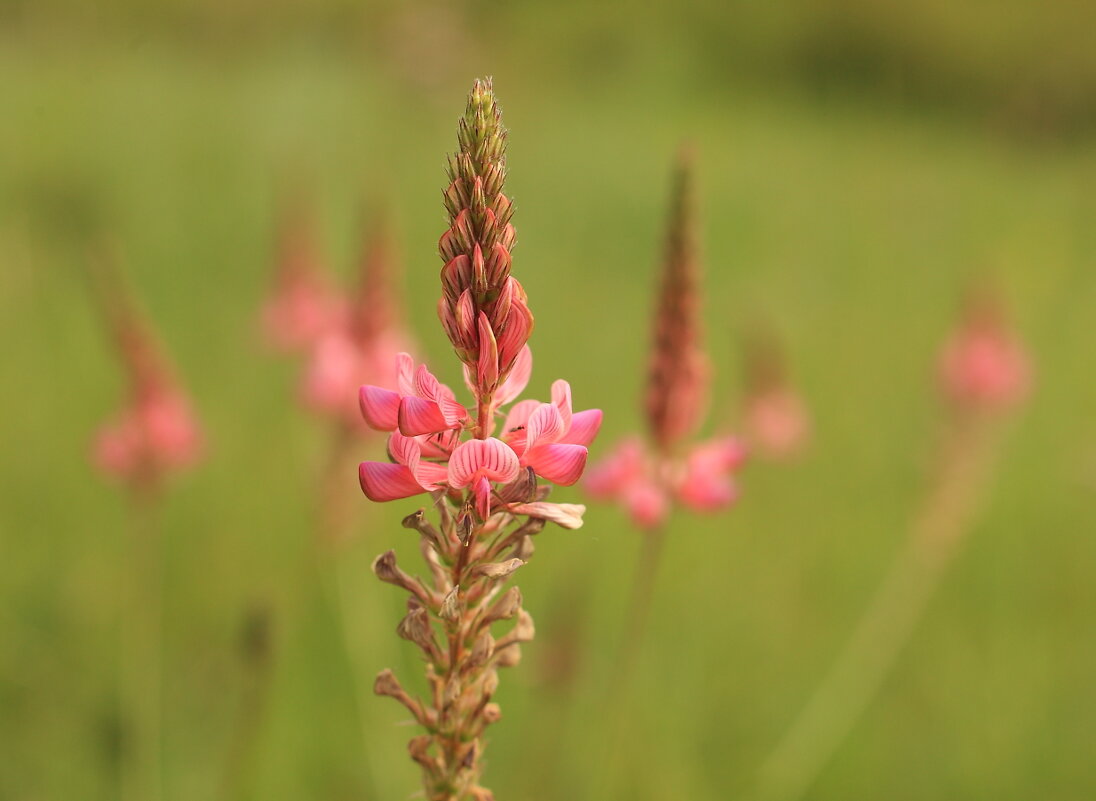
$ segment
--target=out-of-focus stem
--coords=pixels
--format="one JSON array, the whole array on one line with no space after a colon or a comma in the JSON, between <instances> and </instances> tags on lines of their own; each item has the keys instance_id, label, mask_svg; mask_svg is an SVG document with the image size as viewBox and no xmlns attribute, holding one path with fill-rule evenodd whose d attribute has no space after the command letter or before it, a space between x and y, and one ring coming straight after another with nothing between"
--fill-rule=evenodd
<instances>
[{"instance_id":1,"label":"out-of-focus stem","mask_svg":"<svg viewBox=\"0 0 1096 801\"><path fill-rule=\"evenodd\" d=\"M644 531L639 557L630 595L630 602L627 612L627 625L621 645L620 656L617 663L624 676L630 676L634 671L635 664L644 640L653 600L665 537L665 530L663 525Z\"/></svg>"},{"instance_id":2,"label":"out-of-focus stem","mask_svg":"<svg viewBox=\"0 0 1096 801\"><path fill-rule=\"evenodd\" d=\"M966 536L997 462L1001 431L988 420L967 417L956 420L945 443L936 483L931 487L908 539L831 669L760 770L757 796L765 801L794 801L806 793L876 694L911 635L941 579Z\"/></svg>"},{"instance_id":3,"label":"out-of-focus stem","mask_svg":"<svg viewBox=\"0 0 1096 801\"><path fill-rule=\"evenodd\" d=\"M122 798L128 801L160 801L162 779L161 703L162 595L162 547L159 523L160 497L156 482L150 481L135 485L131 497L130 521L131 537L125 545L130 556L127 580L129 591L123 616L122 687L124 733L121 766Z\"/></svg>"},{"instance_id":4,"label":"out-of-focus stem","mask_svg":"<svg viewBox=\"0 0 1096 801\"><path fill-rule=\"evenodd\" d=\"M605 739L608 751L600 779L602 783L598 797L605 797L617 775L623 755L627 748L631 706L628 702L651 611L665 538L665 526L658 526L644 531L642 543L629 597L630 601L625 614L626 623L617 658L614 663L613 680L609 687L605 707L610 728Z\"/></svg>"},{"instance_id":5,"label":"out-of-focus stem","mask_svg":"<svg viewBox=\"0 0 1096 801\"><path fill-rule=\"evenodd\" d=\"M346 485L346 477L353 474L346 466L354 439L354 432L343 422L335 427L326 465L318 494L317 522L318 530L316 545L320 571L320 582L325 590L329 605L338 620L342 643L350 671L355 702L354 708L363 744L363 761L366 785L364 795L369 798L374 796L372 784L375 773L368 748L364 747L370 736L366 706L369 690L366 681L367 647L359 631L360 617L355 613L367 607L352 596L354 584L360 574L350 559L351 549L347 546L352 518L349 505L353 493Z\"/></svg>"}]
</instances>

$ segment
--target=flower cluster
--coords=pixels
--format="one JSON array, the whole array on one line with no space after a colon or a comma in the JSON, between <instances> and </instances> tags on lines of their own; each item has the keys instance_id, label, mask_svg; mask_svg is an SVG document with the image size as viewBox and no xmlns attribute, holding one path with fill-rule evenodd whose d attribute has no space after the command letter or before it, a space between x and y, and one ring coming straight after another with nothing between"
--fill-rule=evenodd
<instances>
[{"instance_id":1,"label":"flower cluster","mask_svg":"<svg viewBox=\"0 0 1096 801\"><path fill-rule=\"evenodd\" d=\"M713 511L732 503L738 495L732 474L745 459L745 449L738 437L722 436L692 445L688 442L702 422L708 399L709 365L701 344L699 277L699 261L691 177L691 156L683 150L675 175L663 268L660 281L645 407L650 447L638 437L627 438L589 474L583 485L594 498L620 501L638 527L653 529L665 521L674 498L697 511Z\"/></svg>"},{"instance_id":2,"label":"flower cluster","mask_svg":"<svg viewBox=\"0 0 1096 801\"><path fill-rule=\"evenodd\" d=\"M128 403L112 419L101 426L93 440L93 461L99 469L136 487L153 487L170 472L189 466L200 457L203 444L202 432L188 400L171 373L171 369L120 283L111 275L111 286L103 293L108 319L113 330L116 346L127 370L130 386Z\"/></svg>"},{"instance_id":3,"label":"flower cluster","mask_svg":"<svg viewBox=\"0 0 1096 801\"><path fill-rule=\"evenodd\" d=\"M307 406L341 420L349 426L360 426L361 419L356 401L359 387L364 383L375 383L389 387L395 386L396 374L392 367L392 354L409 347L409 338L400 322L399 306L394 287L395 258L386 232L378 228L367 238L361 265L359 288L348 304L346 312L314 343L303 379L302 392Z\"/></svg>"},{"instance_id":4,"label":"flower cluster","mask_svg":"<svg viewBox=\"0 0 1096 801\"><path fill-rule=\"evenodd\" d=\"M789 459L802 451L810 437L811 429L810 416L803 398L794 390L786 375L785 358L776 338L771 332L758 330L745 339L744 358L746 387L743 414L743 428L751 450L773 460Z\"/></svg>"},{"instance_id":5,"label":"flower cluster","mask_svg":"<svg viewBox=\"0 0 1096 801\"><path fill-rule=\"evenodd\" d=\"M395 387L396 376L392 369L391 353L410 348L410 340L402 327L394 284L397 261L386 227L373 224L365 238L357 291L344 293L337 292L322 274L307 220L299 213L287 218L280 248L280 259L275 291L265 307L263 317L268 339L279 349L304 351L306 358L300 386L301 399L309 409L332 418L347 428L362 428L356 400L358 387L366 382Z\"/></svg>"},{"instance_id":6,"label":"flower cluster","mask_svg":"<svg viewBox=\"0 0 1096 801\"><path fill-rule=\"evenodd\" d=\"M277 250L277 266L274 287L262 310L263 333L270 345L282 352L307 351L346 315L345 305L323 273L321 258L317 254L312 222L297 200L283 212Z\"/></svg>"},{"instance_id":7,"label":"flower cluster","mask_svg":"<svg viewBox=\"0 0 1096 801\"><path fill-rule=\"evenodd\" d=\"M511 204L504 193L506 135L490 81L476 81L458 128L458 153L449 159L449 185L443 196L451 225L440 240L442 296L438 308L440 320L460 361L472 401L468 407L425 366L406 353L397 354L393 386L366 384L359 389L360 414L369 427L388 432L388 462L365 461L358 466L362 491L373 501L389 501L429 492L439 522L431 522L423 509L407 517L403 525L420 533L420 550L431 575L428 582L401 570L391 550L374 560L376 576L409 592L408 613L396 631L419 648L427 664L428 700L411 697L387 669L376 678L375 691L402 702L427 731L409 742L410 756L421 766L428 801L489 800L494 796L479 784L484 730L502 714L492 699L498 685L498 669L518 664L521 643L531 640L535 629L517 588L502 586L533 554L532 538L550 522L571 530L582 526L583 505L548 502L549 482L568 486L579 480L587 463L587 448L601 426L601 410L573 411L570 385L563 380L553 383L550 403L518 399L532 375L532 357L527 343L534 324L525 292L510 272L514 233ZM496 638L492 626L503 620L516 620L512 630ZM502 407L509 407L499 437L492 436Z\"/></svg>"},{"instance_id":8,"label":"flower cluster","mask_svg":"<svg viewBox=\"0 0 1096 801\"><path fill-rule=\"evenodd\" d=\"M1009 327L998 302L983 290L971 294L957 329L943 347L939 364L939 376L943 393L958 409L975 411L1009 408L1026 398L1031 382L1030 360L1023 345Z\"/></svg>"},{"instance_id":9,"label":"flower cluster","mask_svg":"<svg viewBox=\"0 0 1096 801\"><path fill-rule=\"evenodd\" d=\"M570 385L561 379L552 384L551 403L526 400L516 403L505 418L502 440L493 437L461 439L461 433L473 427L468 410L457 401L451 389L437 381L424 364L415 369L412 358L403 352L397 356L397 391L369 385L360 388L360 405L364 420L374 429L391 432L387 448L392 462L362 462L359 468L360 483L366 496L375 501L387 501L445 489L472 490L479 519L487 521L493 508L507 505L503 497L515 497L511 485L527 486L527 472L563 486L573 485L580 477L587 461L587 447L597 434L603 414L597 409L573 413ZM524 346L509 376L497 389L492 402L500 407L516 399L525 388L531 374L532 358L528 346Z\"/></svg>"}]
</instances>

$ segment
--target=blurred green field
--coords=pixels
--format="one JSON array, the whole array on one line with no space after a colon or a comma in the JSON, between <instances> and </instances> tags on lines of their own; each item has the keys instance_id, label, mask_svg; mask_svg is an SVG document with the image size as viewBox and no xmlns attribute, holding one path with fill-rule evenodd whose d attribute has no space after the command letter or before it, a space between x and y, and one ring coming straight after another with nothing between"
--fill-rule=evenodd
<instances>
[{"instance_id":1,"label":"blurred green field","mask_svg":"<svg viewBox=\"0 0 1096 801\"><path fill-rule=\"evenodd\" d=\"M1096 346L1096 149L1085 139L1066 147L1015 143L972 123L857 99L691 82L668 51L634 61L634 71L592 76L552 71L543 48L474 53L415 82L393 57L326 49L306 39L260 48L190 47L138 36L126 41L35 34L0 38L0 335L0 413L0 800L116 799L118 618L129 555L125 497L90 470L88 437L121 396L122 379L83 276L90 237L110 233L195 398L212 446L208 463L176 483L165 508L165 799L216 798L250 679L240 657L240 629L250 608L271 610L276 650L269 699L244 797L267 801L407 798L418 786L399 706L366 696L367 734L359 730L354 681L332 602L331 565L314 557L314 502L331 432L295 405L296 366L263 350L254 320L270 275L277 195L289 176L310 175L332 264L350 272L363 201L391 203L405 256L411 321L440 378L460 383L434 316L444 163L471 78L493 72L511 133L511 181L519 240L514 263L537 318L533 394L544 396L556 376L571 380L577 405L606 410L600 450L639 425L638 399L670 158L683 136L697 144L705 226L708 331L718 374L714 419L733 423L739 391L738 332L758 315L775 320L816 423L810 454L795 466L750 465L740 507L717 519L679 515L671 532L644 656L630 687L625 765L606 767L607 739L621 731L605 707L638 542L618 510L593 506L580 532L546 531L519 582L539 629L521 667L502 676L503 721L493 730L486 783L505 801L593 798L726 799L748 794L757 769L839 648L902 540L926 482L941 413L930 383L933 358L971 273L995 274L1037 361L1037 391L1016 424L977 528L880 695L808 795L812 799L1091 799L1096 793L1096 638L1096 379L1091 368ZM386 665L409 679L419 667L394 630L404 598L369 574L369 559L391 546L411 560L415 543L397 523L414 501L369 507L348 464L345 489L359 508L355 543L335 558L350 577L352 624L367 647L365 686ZM380 454L376 440L355 448L355 460Z\"/></svg>"}]
</instances>

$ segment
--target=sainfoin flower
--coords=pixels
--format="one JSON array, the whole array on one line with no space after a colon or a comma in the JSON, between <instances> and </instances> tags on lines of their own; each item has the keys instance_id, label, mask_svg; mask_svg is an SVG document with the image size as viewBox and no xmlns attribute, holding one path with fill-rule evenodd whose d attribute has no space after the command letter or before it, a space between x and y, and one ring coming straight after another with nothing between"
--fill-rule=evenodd
<instances>
[{"instance_id":1,"label":"sainfoin flower","mask_svg":"<svg viewBox=\"0 0 1096 801\"><path fill-rule=\"evenodd\" d=\"M364 383L393 387L398 378L392 369L392 353L409 348L409 338L401 325L397 294L393 285L396 260L387 230L377 225L366 239L358 289L342 311L337 311L330 325L311 345L302 381L301 394L307 406L320 413L329 415L349 426L360 426L361 420L357 400L359 387Z\"/></svg>"},{"instance_id":2,"label":"sainfoin flower","mask_svg":"<svg viewBox=\"0 0 1096 801\"><path fill-rule=\"evenodd\" d=\"M321 258L318 253L311 219L299 200L294 199L283 212L278 235L276 272L272 291L261 311L264 337L276 349L287 352L307 350L326 334L337 326L346 313L345 305L323 272Z\"/></svg>"},{"instance_id":3,"label":"sainfoin flower","mask_svg":"<svg viewBox=\"0 0 1096 801\"><path fill-rule=\"evenodd\" d=\"M91 454L95 465L105 473L137 486L154 486L171 472L191 465L200 457L203 445L203 434L189 402L173 375L169 365L123 284L104 263L100 278L100 295L119 355L125 367L129 383L129 396L121 411L101 426L94 436Z\"/></svg>"},{"instance_id":4,"label":"sainfoin flower","mask_svg":"<svg viewBox=\"0 0 1096 801\"><path fill-rule=\"evenodd\" d=\"M485 729L501 717L494 701L499 670L519 664L521 644L534 638L534 625L517 588L502 586L533 555L533 539L549 522L569 530L582 526L584 505L549 502L550 484L573 485L583 474L590 444L602 423L600 410L573 411L570 384L561 380L552 384L550 401L519 400L530 379L534 360L527 343L534 325L526 293L511 273L511 250L515 241L510 199L504 194L506 134L490 80L475 82L458 129L458 152L449 159L449 183L443 195L450 226L440 239L441 275L440 321L459 360L470 398L467 405L425 365L403 352L395 356L392 383L366 380L358 393L360 415L369 427L388 433L388 461L364 461L358 466L361 489L373 501L389 501L428 493L437 522L428 519L426 507L404 518L404 526L418 532L429 581L401 571L391 550L374 560L376 576L409 592L408 612L396 631L420 649L427 664L427 698L413 698L388 670L379 673L373 690L403 704L426 730L409 742L409 754L422 768L425 797L431 801L489 801L495 797L479 783ZM515 620L512 629L496 639L491 627L504 620Z\"/></svg>"},{"instance_id":5,"label":"sainfoin flower","mask_svg":"<svg viewBox=\"0 0 1096 801\"><path fill-rule=\"evenodd\" d=\"M939 374L943 392L956 407L972 410L991 410L1009 407L1023 400L1030 389L1031 379L1030 359L1022 343L1008 325L998 302L983 289L971 293L957 329L945 344L940 357Z\"/></svg>"},{"instance_id":6,"label":"sainfoin flower","mask_svg":"<svg viewBox=\"0 0 1096 801\"><path fill-rule=\"evenodd\" d=\"M738 494L733 475L744 460L746 450L740 438L724 435L698 443L691 439L703 420L707 400L709 365L701 343L700 318L699 261L689 152L683 150L675 173L662 273L660 277L645 405L648 438L628 437L588 473L583 487L596 499L620 501L637 527L654 530L666 520L675 500L697 511L711 512L733 503Z\"/></svg>"},{"instance_id":7,"label":"sainfoin flower","mask_svg":"<svg viewBox=\"0 0 1096 801\"><path fill-rule=\"evenodd\" d=\"M373 501L388 501L449 487L457 490L472 486L481 520L489 517L494 483L504 485L516 480L523 466L552 483L566 486L576 483L586 466L588 447L598 433L603 415L600 409L573 412L570 385L561 379L553 384L551 404L528 399L515 404L506 418L502 440L491 437L461 442L461 434L471 430L474 417L457 400L453 391L434 377L425 365L415 366L412 356L401 352L396 358L397 390L369 385L360 387L360 405L363 418L373 429L390 432L389 444L390 462L362 462L358 473L363 492ZM532 368L532 357L526 345L515 369L499 389L493 402L508 402L522 393Z\"/></svg>"},{"instance_id":8,"label":"sainfoin flower","mask_svg":"<svg viewBox=\"0 0 1096 801\"><path fill-rule=\"evenodd\" d=\"M774 334L766 330L756 330L746 337L744 351L745 379L745 397L743 413L744 432L752 451L774 460L784 460L795 456L804 449L810 436L811 423L806 404L788 380L784 354Z\"/></svg>"}]
</instances>

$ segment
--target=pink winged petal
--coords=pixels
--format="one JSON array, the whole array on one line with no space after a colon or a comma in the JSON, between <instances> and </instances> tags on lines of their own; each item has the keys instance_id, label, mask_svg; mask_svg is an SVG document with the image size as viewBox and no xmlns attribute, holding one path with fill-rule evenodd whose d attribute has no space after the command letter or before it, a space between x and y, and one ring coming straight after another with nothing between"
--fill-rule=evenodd
<instances>
[{"instance_id":1,"label":"pink winged petal","mask_svg":"<svg viewBox=\"0 0 1096 801\"><path fill-rule=\"evenodd\" d=\"M495 437L481 440L472 440L464 442L457 447L450 458L448 470L449 484L454 487L461 488L467 486L478 477L485 477L491 480L506 483L515 479L520 471L518 459L511 448Z\"/></svg>"},{"instance_id":2,"label":"pink winged petal","mask_svg":"<svg viewBox=\"0 0 1096 801\"><path fill-rule=\"evenodd\" d=\"M375 430L388 431L395 431L398 425L398 415L400 403L400 397L399 393L379 387L370 385L362 385L359 391L359 403L362 415L366 423Z\"/></svg>"},{"instance_id":3,"label":"pink winged petal","mask_svg":"<svg viewBox=\"0 0 1096 801\"><path fill-rule=\"evenodd\" d=\"M551 404L541 404L533 413L528 420L526 429L527 437L526 452L542 444L557 442L564 435L565 429L564 422L557 408Z\"/></svg>"},{"instance_id":4,"label":"pink winged petal","mask_svg":"<svg viewBox=\"0 0 1096 801\"><path fill-rule=\"evenodd\" d=\"M532 467L537 474L554 483L565 486L573 485L580 477L585 467L589 451L585 446L566 444L544 443L528 449L522 459L523 463Z\"/></svg>"},{"instance_id":5,"label":"pink winged petal","mask_svg":"<svg viewBox=\"0 0 1096 801\"><path fill-rule=\"evenodd\" d=\"M414 436L445 431L451 427L438 404L434 401L416 397L403 397L400 402L398 417L399 431L406 436Z\"/></svg>"},{"instance_id":6,"label":"pink winged petal","mask_svg":"<svg viewBox=\"0 0 1096 801\"><path fill-rule=\"evenodd\" d=\"M517 398L524 391L530 379L532 371L532 357L530 348L526 344L520 352L509 375L496 392L495 399L497 404L501 406L509 403Z\"/></svg>"},{"instance_id":7,"label":"pink winged petal","mask_svg":"<svg viewBox=\"0 0 1096 801\"><path fill-rule=\"evenodd\" d=\"M568 444L590 445L598 433L602 422L603 414L600 409L591 409L573 414L570 429L561 441Z\"/></svg>"},{"instance_id":8,"label":"pink winged petal","mask_svg":"<svg viewBox=\"0 0 1096 801\"><path fill-rule=\"evenodd\" d=\"M571 427L572 413L572 407L571 388L567 381L561 379L554 382L551 389L552 404L557 408L564 424L564 431L566 431Z\"/></svg>"},{"instance_id":9,"label":"pink winged petal","mask_svg":"<svg viewBox=\"0 0 1096 801\"><path fill-rule=\"evenodd\" d=\"M396 355L396 372L397 388L400 395L414 395L414 361L410 354L405 352L401 352Z\"/></svg>"},{"instance_id":10,"label":"pink winged petal","mask_svg":"<svg viewBox=\"0 0 1096 801\"><path fill-rule=\"evenodd\" d=\"M441 385L437 378L431 373L425 364L421 364L415 372L413 384L414 390L414 394L421 398L437 401L441 392Z\"/></svg>"},{"instance_id":11,"label":"pink winged petal","mask_svg":"<svg viewBox=\"0 0 1096 801\"><path fill-rule=\"evenodd\" d=\"M359 479L362 490L369 499L378 503L412 496L425 491L406 466L397 464L374 462L362 462L359 466Z\"/></svg>"},{"instance_id":12,"label":"pink winged petal","mask_svg":"<svg viewBox=\"0 0 1096 801\"><path fill-rule=\"evenodd\" d=\"M412 462L420 458L421 454L421 446L417 439L406 436L397 430L392 432L388 441L388 452L391 458L397 463L410 467Z\"/></svg>"},{"instance_id":13,"label":"pink winged petal","mask_svg":"<svg viewBox=\"0 0 1096 801\"><path fill-rule=\"evenodd\" d=\"M477 512L484 521L490 516L492 487L490 481L485 477L481 477L475 484L474 490L476 501Z\"/></svg>"}]
</instances>

